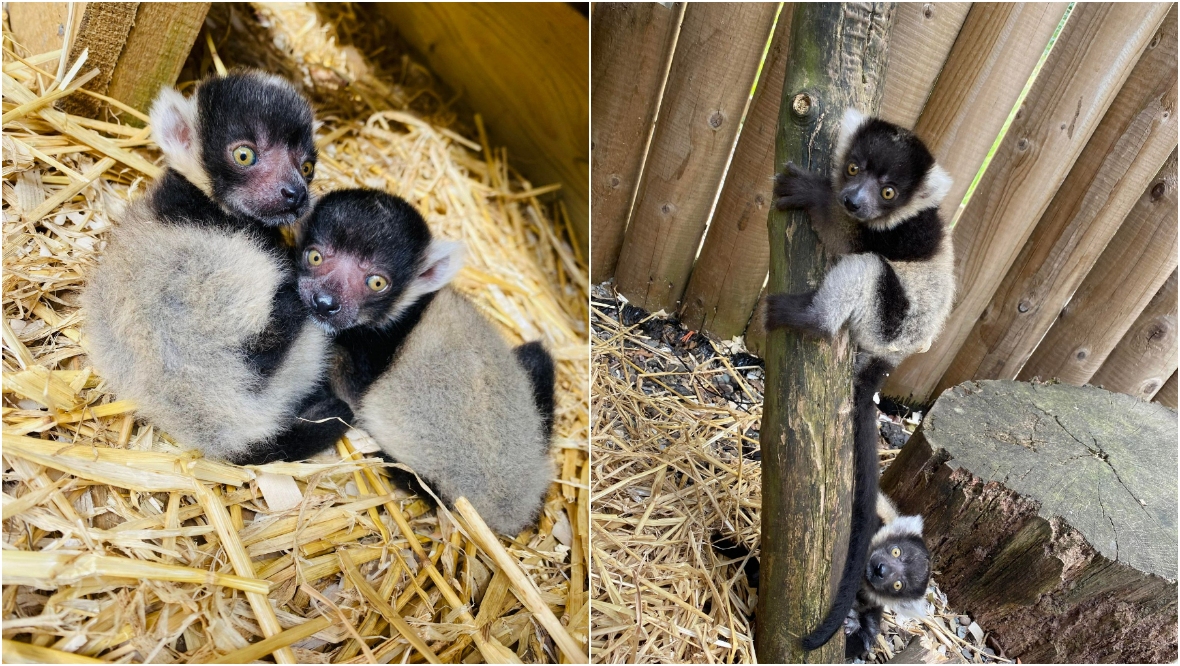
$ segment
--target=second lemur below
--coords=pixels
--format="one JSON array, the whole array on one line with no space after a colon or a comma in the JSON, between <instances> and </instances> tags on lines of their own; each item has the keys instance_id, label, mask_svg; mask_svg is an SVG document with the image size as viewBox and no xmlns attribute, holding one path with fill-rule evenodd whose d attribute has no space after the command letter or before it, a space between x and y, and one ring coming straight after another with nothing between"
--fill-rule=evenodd
<instances>
[{"instance_id":1,"label":"second lemur below","mask_svg":"<svg viewBox=\"0 0 1180 666\"><path fill-rule=\"evenodd\" d=\"M808 172L789 162L776 179L775 204L778 209L804 209L828 253L841 255L816 290L797 294L774 294L766 297L765 320L766 329L788 328L831 339L847 324L851 339L858 346L853 383L854 435L854 487L850 538L844 570L831 608L819 626L801 641L805 649L814 650L831 639L854 604L873 529L873 507L878 487L877 433L873 397L891 370L911 354L927 351L945 324L954 300L953 254L950 234L938 212L952 181L919 138L906 129L848 108L843 117L829 174Z\"/></svg>"},{"instance_id":2,"label":"second lemur below","mask_svg":"<svg viewBox=\"0 0 1180 666\"><path fill-rule=\"evenodd\" d=\"M555 472L549 453L554 410L554 362L538 341L511 348L467 299L447 286L462 266L463 244L433 238L422 216L405 200L376 190L354 189L334 191L320 199L299 235L298 292L317 323L335 337L331 376L332 391L350 405L358 426L366 431L389 457L412 468L448 504L465 495L492 529L512 537L537 520Z\"/></svg>"}]
</instances>

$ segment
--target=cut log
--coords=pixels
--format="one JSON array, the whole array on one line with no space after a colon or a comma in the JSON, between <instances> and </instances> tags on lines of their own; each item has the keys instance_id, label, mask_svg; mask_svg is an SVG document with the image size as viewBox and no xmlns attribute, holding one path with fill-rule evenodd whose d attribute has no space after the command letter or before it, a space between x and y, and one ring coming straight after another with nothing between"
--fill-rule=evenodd
<instances>
[{"instance_id":1,"label":"cut log","mask_svg":"<svg viewBox=\"0 0 1180 666\"><path fill-rule=\"evenodd\" d=\"M937 579L951 606L969 614L994 634L1009 656L1028 662L1159 662L1177 659L1177 415L1163 406L1096 388L1003 381L966 382L943 393L923 423L882 478L882 486L903 512L923 515Z\"/></svg>"}]
</instances>

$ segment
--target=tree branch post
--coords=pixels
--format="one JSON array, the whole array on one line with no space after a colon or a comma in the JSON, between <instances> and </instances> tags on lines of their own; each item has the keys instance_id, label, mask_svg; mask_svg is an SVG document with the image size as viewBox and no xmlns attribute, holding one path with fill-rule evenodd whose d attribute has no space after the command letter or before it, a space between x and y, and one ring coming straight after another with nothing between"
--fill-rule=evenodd
<instances>
[{"instance_id":1,"label":"tree branch post","mask_svg":"<svg viewBox=\"0 0 1180 666\"><path fill-rule=\"evenodd\" d=\"M831 343L801 336L792 331L769 332L766 347L766 396L761 430L763 487L760 591L758 600L756 650L760 663L843 663L842 641L836 639L811 653L803 651L799 641L818 625L828 610L846 558L851 513L853 428L851 413L852 348L845 332ZM776 143L776 164L779 168L789 160L812 170L828 170L843 111L849 106L874 115L880 102L895 8L894 3L801 3L796 5ZM816 288L833 259L820 244L805 212L771 210L768 220L771 259L768 293L797 293Z\"/></svg>"}]
</instances>

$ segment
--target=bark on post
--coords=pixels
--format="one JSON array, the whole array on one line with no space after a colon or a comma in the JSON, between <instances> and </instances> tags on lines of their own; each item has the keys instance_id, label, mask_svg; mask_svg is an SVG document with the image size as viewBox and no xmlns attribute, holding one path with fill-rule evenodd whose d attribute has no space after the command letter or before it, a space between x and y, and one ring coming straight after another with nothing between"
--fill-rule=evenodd
<instances>
[{"instance_id":1,"label":"bark on post","mask_svg":"<svg viewBox=\"0 0 1180 666\"><path fill-rule=\"evenodd\" d=\"M839 663L843 658L841 639L810 653L802 651L800 639L814 629L827 611L845 560L848 539L852 480L850 399L851 349L845 333L832 344L801 337L792 332L775 331L766 338L767 391L761 432L763 488L761 557L762 579L758 605L757 653L760 663ZM776 164L791 160L810 169L828 169L842 113L848 105L873 114L878 108L895 8L892 3L856 4L822 3L796 6L776 146ZM815 288L830 262L803 212L772 212L769 216L771 259L768 291L795 293Z\"/></svg>"}]
</instances>

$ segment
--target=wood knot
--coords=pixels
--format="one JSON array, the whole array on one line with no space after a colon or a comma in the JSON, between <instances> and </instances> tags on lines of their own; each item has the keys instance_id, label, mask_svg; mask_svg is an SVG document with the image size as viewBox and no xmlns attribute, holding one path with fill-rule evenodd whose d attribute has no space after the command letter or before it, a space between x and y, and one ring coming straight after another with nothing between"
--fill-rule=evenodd
<instances>
[{"instance_id":1,"label":"wood knot","mask_svg":"<svg viewBox=\"0 0 1180 666\"><path fill-rule=\"evenodd\" d=\"M764 196L760 193L755 195L754 200L755 205L760 208L764 207L765 200Z\"/></svg>"},{"instance_id":2,"label":"wood knot","mask_svg":"<svg viewBox=\"0 0 1180 666\"><path fill-rule=\"evenodd\" d=\"M1027 313L1032 305L1027 300L1023 300L1019 302L1017 310L1021 313Z\"/></svg>"},{"instance_id":3,"label":"wood knot","mask_svg":"<svg viewBox=\"0 0 1180 666\"><path fill-rule=\"evenodd\" d=\"M709 117L707 121L710 127L715 130L720 128L724 123L725 118L724 115L721 111L714 111Z\"/></svg>"},{"instance_id":4,"label":"wood knot","mask_svg":"<svg viewBox=\"0 0 1180 666\"><path fill-rule=\"evenodd\" d=\"M1027 138L1021 138L1017 143L1017 147L1018 151L1023 152L1028 149L1029 142Z\"/></svg>"},{"instance_id":5,"label":"wood knot","mask_svg":"<svg viewBox=\"0 0 1180 666\"><path fill-rule=\"evenodd\" d=\"M1157 182L1152 188L1151 193L1151 197L1152 201L1156 201L1164 195L1166 191L1166 186L1164 182Z\"/></svg>"},{"instance_id":6,"label":"wood knot","mask_svg":"<svg viewBox=\"0 0 1180 666\"><path fill-rule=\"evenodd\" d=\"M1088 354L1088 350L1084 349L1081 349L1076 352L1076 359L1079 361L1083 361L1087 358Z\"/></svg>"},{"instance_id":7,"label":"wood knot","mask_svg":"<svg viewBox=\"0 0 1180 666\"><path fill-rule=\"evenodd\" d=\"M611 188L618 188L621 184L621 178L616 174L612 174L609 178L608 182Z\"/></svg>"},{"instance_id":8,"label":"wood knot","mask_svg":"<svg viewBox=\"0 0 1180 666\"><path fill-rule=\"evenodd\" d=\"M792 104L792 110L798 117L804 117L808 115L812 107L812 101L809 95L805 92L800 92L793 97Z\"/></svg>"}]
</instances>

